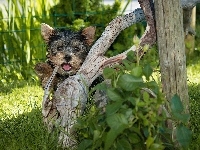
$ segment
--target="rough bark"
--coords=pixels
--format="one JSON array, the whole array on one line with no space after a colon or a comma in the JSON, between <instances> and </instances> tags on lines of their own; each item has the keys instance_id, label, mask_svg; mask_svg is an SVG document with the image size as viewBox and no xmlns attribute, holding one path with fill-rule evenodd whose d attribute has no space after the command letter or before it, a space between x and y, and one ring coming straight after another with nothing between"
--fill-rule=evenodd
<instances>
[{"instance_id":1,"label":"rough bark","mask_svg":"<svg viewBox=\"0 0 200 150\"><path fill-rule=\"evenodd\" d=\"M160 63L161 75L162 87L163 85L163 91L168 101L170 101L174 94L178 94L180 97L185 106L187 111L189 110L189 100L187 83L186 64L185 48L184 39L183 20L183 16L181 4L179 0L173 0L169 1L161 0L156 0L155 3L156 26L157 30L157 41L159 52Z\"/></svg>"}]
</instances>

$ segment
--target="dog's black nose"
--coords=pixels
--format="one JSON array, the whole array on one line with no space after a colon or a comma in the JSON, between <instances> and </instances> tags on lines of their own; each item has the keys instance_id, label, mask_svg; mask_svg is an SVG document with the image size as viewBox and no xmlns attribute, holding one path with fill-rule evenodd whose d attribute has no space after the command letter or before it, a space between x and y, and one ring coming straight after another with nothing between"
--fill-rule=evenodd
<instances>
[{"instance_id":1,"label":"dog's black nose","mask_svg":"<svg viewBox=\"0 0 200 150\"><path fill-rule=\"evenodd\" d=\"M73 58L69 55L67 55L63 58L68 62Z\"/></svg>"}]
</instances>

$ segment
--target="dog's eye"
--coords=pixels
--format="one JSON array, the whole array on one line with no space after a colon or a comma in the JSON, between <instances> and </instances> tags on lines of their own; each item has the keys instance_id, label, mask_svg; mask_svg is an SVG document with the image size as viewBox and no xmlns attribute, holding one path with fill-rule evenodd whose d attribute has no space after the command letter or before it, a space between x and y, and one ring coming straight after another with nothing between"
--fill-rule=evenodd
<instances>
[{"instance_id":1,"label":"dog's eye","mask_svg":"<svg viewBox=\"0 0 200 150\"><path fill-rule=\"evenodd\" d=\"M76 46L74 49L75 52L78 52L79 50L78 46L77 48Z\"/></svg>"},{"instance_id":2,"label":"dog's eye","mask_svg":"<svg viewBox=\"0 0 200 150\"><path fill-rule=\"evenodd\" d=\"M57 51L62 51L63 50L63 46L58 46L57 49Z\"/></svg>"}]
</instances>

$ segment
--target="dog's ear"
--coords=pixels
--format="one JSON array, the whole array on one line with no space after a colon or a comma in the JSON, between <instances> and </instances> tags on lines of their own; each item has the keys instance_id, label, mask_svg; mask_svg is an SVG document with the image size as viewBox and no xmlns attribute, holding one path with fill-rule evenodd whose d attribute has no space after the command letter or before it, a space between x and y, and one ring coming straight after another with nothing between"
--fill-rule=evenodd
<instances>
[{"instance_id":1,"label":"dog's ear","mask_svg":"<svg viewBox=\"0 0 200 150\"><path fill-rule=\"evenodd\" d=\"M53 28L48 25L44 23L42 23L41 26L41 34L46 43L50 42L49 41L50 36L53 34L54 30Z\"/></svg>"},{"instance_id":2,"label":"dog's ear","mask_svg":"<svg viewBox=\"0 0 200 150\"><path fill-rule=\"evenodd\" d=\"M90 26L85 28L84 28L81 33L84 37L85 42L90 46L93 42L94 40L95 33L96 27Z\"/></svg>"}]
</instances>

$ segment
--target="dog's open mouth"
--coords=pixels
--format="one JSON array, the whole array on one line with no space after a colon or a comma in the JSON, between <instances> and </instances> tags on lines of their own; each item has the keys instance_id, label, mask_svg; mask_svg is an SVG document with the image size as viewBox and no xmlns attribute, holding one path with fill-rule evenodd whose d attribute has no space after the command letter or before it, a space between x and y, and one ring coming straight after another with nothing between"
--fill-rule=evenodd
<instances>
[{"instance_id":1,"label":"dog's open mouth","mask_svg":"<svg viewBox=\"0 0 200 150\"><path fill-rule=\"evenodd\" d=\"M72 67L71 66L69 63L64 63L61 65L64 71L70 71Z\"/></svg>"}]
</instances>

